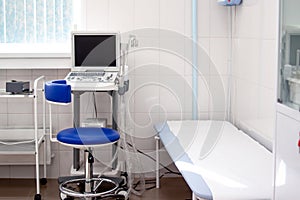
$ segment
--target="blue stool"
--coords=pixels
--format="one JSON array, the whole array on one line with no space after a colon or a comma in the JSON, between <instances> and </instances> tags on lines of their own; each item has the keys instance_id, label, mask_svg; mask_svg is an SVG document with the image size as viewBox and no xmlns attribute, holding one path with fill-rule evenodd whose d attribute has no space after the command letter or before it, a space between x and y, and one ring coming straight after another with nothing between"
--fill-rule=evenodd
<instances>
[{"instance_id":1,"label":"blue stool","mask_svg":"<svg viewBox=\"0 0 300 200\"><path fill-rule=\"evenodd\" d=\"M118 184L110 179L104 178L93 178L93 165L94 159L92 153L92 148L109 144L113 144L119 140L120 136L118 132L110 128L86 127L67 128L58 132L56 138L53 138L52 133L52 119L51 104L60 105L68 105L71 101L71 89L70 85L67 85L65 80L56 80L54 81L46 82L44 89L45 98L49 105L50 131L50 140L53 142L58 142L63 145L84 150L85 166L85 178L81 178L73 179L62 182L59 186L60 192L66 196L68 196L64 199L72 199L73 197L86 199L90 200L95 198L99 199L113 193L118 188Z\"/></svg>"}]
</instances>

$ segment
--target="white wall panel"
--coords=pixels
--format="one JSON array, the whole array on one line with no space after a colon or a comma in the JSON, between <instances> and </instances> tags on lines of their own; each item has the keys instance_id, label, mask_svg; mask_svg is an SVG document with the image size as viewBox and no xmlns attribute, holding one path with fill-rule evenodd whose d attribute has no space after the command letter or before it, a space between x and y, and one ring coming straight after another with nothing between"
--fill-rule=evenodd
<instances>
[{"instance_id":1,"label":"white wall panel","mask_svg":"<svg viewBox=\"0 0 300 200\"><path fill-rule=\"evenodd\" d=\"M134 95L135 109L134 107L135 112L142 113L155 112L159 112L159 87L158 83L159 81L158 77L141 76L137 76L136 78L135 76L135 84Z\"/></svg>"},{"instance_id":2,"label":"white wall panel","mask_svg":"<svg viewBox=\"0 0 300 200\"><path fill-rule=\"evenodd\" d=\"M160 0L160 29L165 29L174 31L184 35L184 29L185 31L184 24L185 15L184 12L184 4L185 0Z\"/></svg>"},{"instance_id":3,"label":"white wall panel","mask_svg":"<svg viewBox=\"0 0 300 200\"><path fill-rule=\"evenodd\" d=\"M210 25L211 13L210 4L216 2L210 1L200 1L196 2L198 3L198 36L201 37L210 37ZM191 37L192 35L192 20L191 22L192 16L192 1L185 1L185 34L187 37Z\"/></svg>"},{"instance_id":4,"label":"white wall panel","mask_svg":"<svg viewBox=\"0 0 300 200\"><path fill-rule=\"evenodd\" d=\"M228 11L229 7L227 7L221 6L217 4L217 1L211 1L210 4L210 21L209 19L210 25L210 37L227 37L228 35Z\"/></svg>"},{"instance_id":5,"label":"white wall panel","mask_svg":"<svg viewBox=\"0 0 300 200\"><path fill-rule=\"evenodd\" d=\"M110 30L114 30L122 32L126 32L131 31L134 29L134 0L121 0L123 1L117 0L109 0L109 10L108 23L108 27Z\"/></svg>"},{"instance_id":6,"label":"white wall panel","mask_svg":"<svg viewBox=\"0 0 300 200\"><path fill-rule=\"evenodd\" d=\"M264 87L266 87L275 91L277 87L277 62L277 58L276 60L278 54L277 45L275 41L273 40L263 40L262 43L261 57L260 64L259 83Z\"/></svg>"},{"instance_id":7,"label":"white wall panel","mask_svg":"<svg viewBox=\"0 0 300 200\"><path fill-rule=\"evenodd\" d=\"M199 114L209 112L209 103L210 93L209 88L210 80L209 76L198 76L198 108ZM185 104L184 111L187 113L192 113L192 100L193 96L192 81L192 76L186 76L185 92Z\"/></svg>"},{"instance_id":8,"label":"white wall panel","mask_svg":"<svg viewBox=\"0 0 300 200\"><path fill-rule=\"evenodd\" d=\"M204 75L208 76L210 73L210 67L212 67L211 63L212 61L210 57L209 58L210 46L210 38L198 38L198 44L197 42L198 48L198 63L197 70L199 75ZM185 75L192 75L193 67L194 67L192 61L192 47L193 43L191 39L190 38L186 38L185 43Z\"/></svg>"},{"instance_id":9,"label":"white wall panel","mask_svg":"<svg viewBox=\"0 0 300 200\"><path fill-rule=\"evenodd\" d=\"M233 36L240 38L258 38L262 37L263 33L262 31L263 26L262 22L263 22L266 16L265 12L268 12L265 10L263 10L263 2L266 0L262 1L252 0L251 3L243 2L244 3L240 6L236 8L235 27L235 35ZM274 18L276 17L275 15Z\"/></svg>"},{"instance_id":10,"label":"white wall panel","mask_svg":"<svg viewBox=\"0 0 300 200\"><path fill-rule=\"evenodd\" d=\"M187 84L183 76L163 76L159 81L160 86L159 89L160 106L162 110L161 112L172 113L183 113L185 112L184 107L185 109L185 85Z\"/></svg>"},{"instance_id":11,"label":"white wall panel","mask_svg":"<svg viewBox=\"0 0 300 200\"><path fill-rule=\"evenodd\" d=\"M159 8L159 0L150 0L152 1L146 0L136 0L134 6L134 29L153 28L159 28L159 21L160 17Z\"/></svg>"},{"instance_id":12,"label":"white wall panel","mask_svg":"<svg viewBox=\"0 0 300 200\"><path fill-rule=\"evenodd\" d=\"M86 3L86 14L87 12L86 21L86 29L89 30L107 30L109 27L108 15L109 11L109 0L87 0Z\"/></svg>"},{"instance_id":13,"label":"white wall panel","mask_svg":"<svg viewBox=\"0 0 300 200\"><path fill-rule=\"evenodd\" d=\"M228 39L226 38L211 38L210 41L210 57L213 66L210 67L215 67L216 70L212 70L211 75L228 75L228 56L231 55L227 52L229 51L228 46Z\"/></svg>"}]
</instances>

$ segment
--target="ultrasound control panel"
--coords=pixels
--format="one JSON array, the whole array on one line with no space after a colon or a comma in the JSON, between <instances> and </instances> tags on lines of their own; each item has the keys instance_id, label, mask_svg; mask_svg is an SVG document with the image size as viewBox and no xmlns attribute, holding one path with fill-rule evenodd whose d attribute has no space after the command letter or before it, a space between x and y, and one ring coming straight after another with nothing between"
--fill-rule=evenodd
<instances>
[{"instance_id":1,"label":"ultrasound control panel","mask_svg":"<svg viewBox=\"0 0 300 200\"><path fill-rule=\"evenodd\" d=\"M66 78L67 81L82 82L103 82L105 83L110 82L114 82L116 78L117 74L117 72L71 72Z\"/></svg>"},{"instance_id":2,"label":"ultrasound control panel","mask_svg":"<svg viewBox=\"0 0 300 200\"><path fill-rule=\"evenodd\" d=\"M83 90L87 91L91 90L115 90L116 86L116 82L117 74L119 72L75 72L73 71L68 74L65 79L70 86L71 84L72 90Z\"/></svg>"}]
</instances>

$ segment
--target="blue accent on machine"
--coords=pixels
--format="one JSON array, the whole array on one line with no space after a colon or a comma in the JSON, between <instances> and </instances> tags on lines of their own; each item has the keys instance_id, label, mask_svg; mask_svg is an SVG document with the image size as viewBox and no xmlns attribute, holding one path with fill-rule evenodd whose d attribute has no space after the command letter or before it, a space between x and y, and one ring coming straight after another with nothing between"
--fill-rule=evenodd
<instances>
[{"instance_id":1,"label":"blue accent on machine","mask_svg":"<svg viewBox=\"0 0 300 200\"><path fill-rule=\"evenodd\" d=\"M242 0L217 0L218 4L222 5L223 6L231 6L240 5L242 2Z\"/></svg>"}]
</instances>

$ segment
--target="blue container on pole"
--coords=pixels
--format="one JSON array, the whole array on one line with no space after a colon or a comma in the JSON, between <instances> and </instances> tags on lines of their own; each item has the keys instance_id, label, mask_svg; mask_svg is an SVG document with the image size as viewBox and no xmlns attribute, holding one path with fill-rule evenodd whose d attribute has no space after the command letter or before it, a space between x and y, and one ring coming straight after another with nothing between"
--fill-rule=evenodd
<instances>
[{"instance_id":1,"label":"blue container on pole","mask_svg":"<svg viewBox=\"0 0 300 200\"><path fill-rule=\"evenodd\" d=\"M231 6L240 5L242 2L242 0L217 0L218 3L223 6Z\"/></svg>"}]
</instances>

